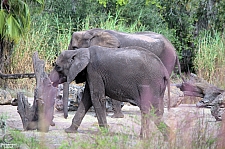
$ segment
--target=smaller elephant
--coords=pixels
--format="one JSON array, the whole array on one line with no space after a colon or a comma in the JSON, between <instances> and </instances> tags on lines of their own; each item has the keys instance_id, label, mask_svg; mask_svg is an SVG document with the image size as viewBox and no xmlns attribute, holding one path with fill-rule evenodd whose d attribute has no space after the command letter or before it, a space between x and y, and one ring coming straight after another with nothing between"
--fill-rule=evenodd
<instances>
[{"instance_id":1,"label":"smaller elephant","mask_svg":"<svg viewBox=\"0 0 225 149\"><path fill-rule=\"evenodd\" d=\"M162 62L156 55L146 50L122 48L108 48L97 46L93 46L88 48L82 48L75 50L67 50L62 52L58 57L54 69L51 71L50 76L51 81L55 83L62 83L66 81L68 84L74 80L79 81L81 80L86 81L83 98L80 103L72 122L71 126L65 130L68 133L76 132L81 123L83 118L92 105L94 107L98 121L100 127L107 127L105 103L105 96L124 102L128 102L139 107L141 111L141 137L145 138L149 138L151 129L150 122L151 117L157 126L160 127L161 119L163 115L164 111L163 97L167 85L169 86L169 74ZM168 135L167 131L163 131L164 138Z\"/></svg>"}]
</instances>

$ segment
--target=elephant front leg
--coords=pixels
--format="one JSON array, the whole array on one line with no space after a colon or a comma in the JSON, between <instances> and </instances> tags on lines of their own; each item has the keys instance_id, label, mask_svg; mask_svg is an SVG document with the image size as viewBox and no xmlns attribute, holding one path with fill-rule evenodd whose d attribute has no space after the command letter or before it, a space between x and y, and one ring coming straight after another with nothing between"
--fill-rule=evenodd
<instances>
[{"instance_id":1,"label":"elephant front leg","mask_svg":"<svg viewBox=\"0 0 225 149\"><path fill-rule=\"evenodd\" d=\"M90 95L90 91L88 86L87 83L84 90L84 94L82 98L80 103L79 104L77 111L72 121L72 123L70 127L66 129L65 128L65 132L69 133L73 133L78 131L77 130L81 123L85 115L92 105L91 97Z\"/></svg>"},{"instance_id":2,"label":"elephant front leg","mask_svg":"<svg viewBox=\"0 0 225 149\"><path fill-rule=\"evenodd\" d=\"M105 89L104 80L103 82L102 78L96 71L92 70L92 67L89 67L91 68L87 71L91 73L88 73L87 81L89 85L91 97L92 103L95 110L98 121L100 127L107 127L106 114L106 104L105 106L106 100L105 93Z\"/></svg>"},{"instance_id":3,"label":"elephant front leg","mask_svg":"<svg viewBox=\"0 0 225 149\"><path fill-rule=\"evenodd\" d=\"M98 121L100 127L107 127L106 112L105 98L97 98L95 96L93 100L92 98L92 101L96 114Z\"/></svg>"}]
</instances>

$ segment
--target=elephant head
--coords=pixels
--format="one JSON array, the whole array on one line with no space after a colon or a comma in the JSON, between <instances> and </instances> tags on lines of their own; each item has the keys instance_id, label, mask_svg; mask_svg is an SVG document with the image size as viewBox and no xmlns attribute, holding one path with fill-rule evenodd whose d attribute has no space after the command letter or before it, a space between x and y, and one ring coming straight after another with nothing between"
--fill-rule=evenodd
<instances>
[{"instance_id":1,"label":"elephant head","mask_svg":"<svg viewBox=\"0 0 225 149\"><path fill-rule=\"evenodd\" d=\"M56 61L54 69L51 72L49 77L53 83L54 86L58 86L57 85L65 82L70 83L74 80L76 80L76 77L84 77L84 74L81 74L81 73L89 63L90 57L89 49L85 48L80 48L82 49L74 50L67 50L67 52L63 51L59 56Z\"/></svg>"},{"instance_id":2,"label":"elephant head","mask_svg":"<svg viewBox=\"0 0 225 149\"><path fill-rule=\"evenodd\" d=\"M120 46L119 40L113 35L101 29L94 29L92 30L76 32L73 33L72 36L70 43L68 47L68 50L73 50L79 48L87 48L91 46L96 45L104 47L115 48Z\"/></svg>"}]
</instances>

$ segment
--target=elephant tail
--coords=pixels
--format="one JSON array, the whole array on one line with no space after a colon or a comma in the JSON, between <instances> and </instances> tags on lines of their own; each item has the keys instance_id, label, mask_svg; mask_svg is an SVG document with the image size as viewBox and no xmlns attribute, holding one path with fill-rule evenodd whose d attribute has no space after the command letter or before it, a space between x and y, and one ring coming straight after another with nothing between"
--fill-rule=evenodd
<instances>
[{"instance_id":1,"label":"elephant tail","mask_svg":"<svg viewBox=\"0 0 225 149\"><path fill-rule=\"evenodd\" d=\"M168 97L167 104L167 108L169 112L170 109L171 100L170 93L170 79L168 78L166 78L167 84Z\"/></svg>"},{"instance_id":2,"label":"elephant tail","mask_svg":"<svg viewBox=\"0 0 225 149\"><path fill-rule=\"evenodd\" d=\"M179 75L180 75L183 82L185 82L185 80L181 73L181 68L178 56L176 56L176 64L178 68Z\"/></svg>"}]
</instances>

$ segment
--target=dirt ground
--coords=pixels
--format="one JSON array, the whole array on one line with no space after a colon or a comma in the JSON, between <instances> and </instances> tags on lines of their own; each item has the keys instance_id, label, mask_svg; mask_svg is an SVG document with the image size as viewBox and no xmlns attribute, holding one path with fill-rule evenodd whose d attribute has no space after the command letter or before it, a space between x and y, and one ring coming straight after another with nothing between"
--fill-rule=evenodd
<instances>
[{"instance_id":1,"label":"dirt ground","mask_svg":"<svg viewBox=\"0 0 225 149\"><path fill-rule=\"evenodd\" d=\"M23 134L28 137L30 136L44 140L45 144L50 148L57 148L66 140L70 140L75 141L77 137L87 137L91 134L93 134L99 131L98 128L97 118L94 116L94 112L88 112L84 118L78 130L78 133L72 134L68 134L64 132L64 129L70 126L73 117L75 113L75 111L69 113L68 119L64 119L62 111L55 111L54 118L55 126L50 126L50 129L48 133L42 133L35 131L23 131L22 123L19 115L17 112L17 107L9 105L0 105L0 114L5 114L8 116L7 123L8 127L15 129L21 130ZM193 129L194 127L198 127L196 124L200 121L204 126L207 125L207 129L210 135L213 133L217 134L215 127L217 128L220 122L216 122L214 118L211 115L209 108L198 108L193 104L182 104L175 108L171 108L169 112L165 107L165 112L163 118L168 125L175 131L173 132L185 131L184 135L188 135ZM125 116L124 118L114 119L110 117L113 113L108 113L107 120L109 126L110 132L114 132L116 133L120 132L134 136L138 138L141 129L140 120L141 119L140 114L139 108L135 106L125 105L122 109Z\"/></svg>"}]
</instances>

